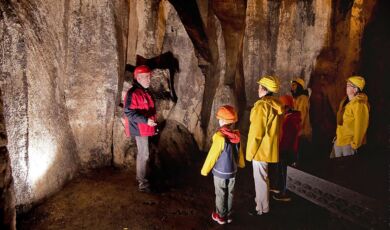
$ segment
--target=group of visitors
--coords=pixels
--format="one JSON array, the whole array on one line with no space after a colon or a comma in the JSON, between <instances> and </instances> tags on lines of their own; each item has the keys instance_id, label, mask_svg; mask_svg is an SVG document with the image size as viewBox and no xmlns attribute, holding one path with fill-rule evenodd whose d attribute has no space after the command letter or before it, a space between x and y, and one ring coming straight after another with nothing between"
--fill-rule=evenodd
<instances>
[{"instance_id":1,"label":"group of visitors","mask_svg":"<svg viewBox=\"0 0 390 230\"><path fill-rule=\"evenodd\" d=\"M301 78L294 79L291 83L291 95L276 96L280 89L280 82L276 76L264 76L258 80L258 98L250 112L250 123L245 152L245 160L252 162L255 191L255 207L247 213L251 215L262 215L269 212L269 201L270 191L274 193L273 198L279 201L290 201L286 187L287 166L296 163L300 157L300 145L311 139L311 129L309 115L309 94L305 87L305 81ZM232 212L233 194L237 167L245 167L244 152L239 130L233 129L233 124L238 121L237 111L232 105L222 105L215 114L220 127L212 137L212 144L200 173L206 177L211 171L214 177L215 195L215 210L211 215L212 219L221 224L232 223ZM156 111L153 100L148 90L150 85L151 71L147 66L138 66L134 72L134 86L127 92L124 103L124 112L126 116L126 135L135 137L138 151L136 169L137 178L140 192L150 192L151 188L146 173L146 166L149 156L148 137L155 135L156 117ZM347 79L346 88L347 97L342 100L337 115L337 127L334 145L334 157L348 156L353 155L364 142L368 125L369 113L369 106L367 96L363 92L365 81L361 76L353 76ZM277 164L276 188L270 188L269 174L269 164Z\"/></svg>"}]
</instances>

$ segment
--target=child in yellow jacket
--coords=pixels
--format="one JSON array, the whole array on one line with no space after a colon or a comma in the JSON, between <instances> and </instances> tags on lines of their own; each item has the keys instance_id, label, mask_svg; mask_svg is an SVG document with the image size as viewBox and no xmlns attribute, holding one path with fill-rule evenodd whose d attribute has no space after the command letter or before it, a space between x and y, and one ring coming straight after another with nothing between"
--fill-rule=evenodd
<instances>
[{"instance_id":1,"label":"child in yellow jacket","mask_svg":"<svg viewBox=\"0 0 390 230\"><path fill-rule=\"evenodd\" d=\"M214 176L214 182L216 198L216 208L215 212L212 212L212 219L220 224L231 223L232 221L231 215L232 211L233 192L235 183L235 176L237 171L237 167L243 168L245 165L243 152L240 146L240 134L238 130L232 130L231 125L237 121L237 114L234 108L228 105L224 105L219 108L217 112L216 117L219 121L220 128L218 130L213 136L212 140L213 142L203 166L201 170L202 175L207 176L211 169Z\"/></svg>"}]
</instances>

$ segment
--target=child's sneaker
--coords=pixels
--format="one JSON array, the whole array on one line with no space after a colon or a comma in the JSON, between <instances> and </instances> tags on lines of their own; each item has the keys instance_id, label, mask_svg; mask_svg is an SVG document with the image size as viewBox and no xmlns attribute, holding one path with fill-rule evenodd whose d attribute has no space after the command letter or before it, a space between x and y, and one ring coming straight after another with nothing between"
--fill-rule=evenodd
<instances>
[{"instance_id":1,"label":"child's sneaker","mask_svg":"<svg viewBox=\"0 0 390 230\"><path fill-rule=\"evenodd\" d=\"M287 202L291 201L291 197L286 194L280 194L282 193L273 195L273 199L279 201Z\"/></svg>"},{"instance_id":2,"label":"child's sneaker","mask_svg":"<svg viewBox=\"0 0 390 230\"><path fill-rule=\"evenodd\" d=\"M232 217L229 215L228 216L226 220L227 223L232 223L233 221Z\"/></svg>"},{"instance_id":3,"label":"child's sneaker","mask_svg":"<svg viewBox=\"0 0 390 230\"><path fill-rule=\"evenodd\" d=\"M218 213L214 212L213 211L211 216L213 220L222 225L223 224L227 223L226 222L225 218L221 217Z\"/></svg>"}]
</instances>

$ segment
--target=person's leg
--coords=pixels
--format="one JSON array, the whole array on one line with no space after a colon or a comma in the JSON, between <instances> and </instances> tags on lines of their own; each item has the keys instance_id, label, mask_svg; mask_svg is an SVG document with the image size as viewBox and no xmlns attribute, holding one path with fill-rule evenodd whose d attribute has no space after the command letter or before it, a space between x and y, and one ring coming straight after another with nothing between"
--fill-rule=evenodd
<instances>
[{"instance_id":1,"label":"person's leg","mask_svg":"<svg viewBox=\"0 0 390 230\"><path fill-rule=\"evenodd\" d=\"M231 215L232 211L232 207L234 194L235 178L230 178L228 183L228 192L227 209L227 214L228 216Z\"/></svg>"},{"instance_id":2,"label":"person's leg","mask_svg":"<svg viewBox=\"0 0 390 230\"><path fill-rule=\"evenodd\" d=\"M287 171L287 160L284 158L282 158L279 163L280 167L280 193L284 195L286 195L286 189Z\"/></svg>"},{"instance_id":3,"label":"person's leg","mask_svg":"<svg viewBox=\"0 0 390 230\"><path fill-rule=\"evenodd\" d=\"M342 157L343 155L343 150L341 146L337 146L335 142L334 144L334 148L335 158Z\"/></svg>"},{"instance_id":4,"label":"person's leg","mask_svg":"<svg viewBox=\"0 0 390 230\"><path fill-rule=\"evenodd\" d=\"M256 210L258 215L269 212L269 191L268 170L268 166L267 162L263 162L252 160L253 166L253 172L255 188L256 195L255 199L256 205Z\"/></svg>"},{"instance_id":5,"label":"person's leg","mask_svg":"<svg viewBox=\"0 0 390 230\"><path fill-rule=\"evenodd\" d=\"M280 190L279 187L280 180L279 175L280 175L279 168L279 164L277 163L269 163L268 166L268 173L269 181L270 191L278 193L277 192Z\"/></svg>"},{"instance_id":6,"label":"person's leg","mask_svg":"<svg viewBox=\"0 0 390 230\"><path fill-rule=\"evenodd\" d=\"M351 156L355 154L357 152L353 149L352 149L351 145L345 145L347 146L342 146L342 156Z\"/></svg>"},{"instance_id":7,"label":"person's leg","mask_svg":"<svg viewBox=\"0 0 390 230\"><path fill-rule=\"evenodd\" d=\"M137 136L135 137L138 151L136 162L136 178L139 184L139 189L142 190L149 189L150 186L149 181L147 177L147 169L149 158L149 144L148 137L141 136Z\"/></svg>"},{"instance_id":8,"label":"person's leg","mask_svg":"<svg viewBox=\"0 0 390 230\"><path fill-rule=\"evenodd\" d=\"M351 145L337 146L335 145L337 144L334 144L335 156L336 158L339 157L351 156L355 154L356 152L356 150L352 149Z\"/></svg>"},{"instance_id":9,"label":"person's leg","mask_svg":"<svg viewBox=\"0 0 390 230\"><path fill-rule=\"evenodd\" d=\"M227 209L225 204L226 196L226 180L224 179L219 178L215 176L214 177L214 181L216 200L215 198L216 212L220 217L224 218L227 214Z\"/></svg>"},{"instance_id":10,"label":"person's leg","mask_svg":"<svg viewBox=\"0 0 390 230\"><path fill-rule=\"evenodd\" d=\"M276 175L277 181L276 188L278 191L278 193L283 192L285 185L285 177L284 179L285 172L283 163L285 163L287 162L288 154L287 152L280 152L279 156L279 161L280 162L276 163L277 167L277 177ZM272 191L272 186L270 186L270 191ZM272 184L271 182L270 184ZM271 181L271 178L270 179Z\"/></svg>"}]
</instances>

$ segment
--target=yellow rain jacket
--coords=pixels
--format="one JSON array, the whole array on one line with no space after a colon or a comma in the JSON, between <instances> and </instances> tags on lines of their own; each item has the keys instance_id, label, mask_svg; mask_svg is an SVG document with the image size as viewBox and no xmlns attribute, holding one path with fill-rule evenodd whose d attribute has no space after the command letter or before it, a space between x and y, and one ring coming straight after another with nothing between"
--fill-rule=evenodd
<instances>
[{"instance_id":1,"label":"yellow rain jacket","mask_svg":"<svg viewBox=\"0 0 390 230\"><path fill-rule=\"evenodd\" d=\"M213 168L224 148L225 143L225 139L222 133L218 132L213 135L212 140L212 145L207 156L207 157L201 170L201 175L205 176L209 175L208 174ZM238 156L238 162L237 166L241 168L244 168L245 164L243 152L242 147L242 145L240 145Z\"/></svg>"},{"instance_id":2,"label":"yellow rain jacket","mask_svg":"<svg viewBox=\"0 0 390 230\"><path fill-rule=\"evenodd\" d=\"M300 136L311 137L312 131L310 121L309 113L309 109L310 105L309 98L307 95L301 95L294 99L294 109L301 112L301 127L302 127L301 131Z\"/></svg>"},{"instance_id":3,"label":"yellow rain jacket","mask_svg":"<svg viewBox=\"0 0 390 230\"><path fill-rule=\"evenodd\" d=\"M366 134L369 122L369 107L368 98L365 93L360 93L344 106L344 104L347 99L346 97L341 101L337 115L336 143L337 146L341 146L350 145L353 149L357 149L363 144L365 144Z\"/></svg>"},{"instance_id":4,"label":"yellow rain jacket","mask_svg":"<svg viewBox=\"0 0 390 230\"><path fill-rule=\"evenodd\" d=\"M248 135L248 139L246 151L246 158L249 162L253 160L266 162L275 163L279 161L279 137L282 118L283 111L282 106L278 99L272 96L264 96L254 104L250 114L250 126Z\"/></svg>"}]
</instances>

